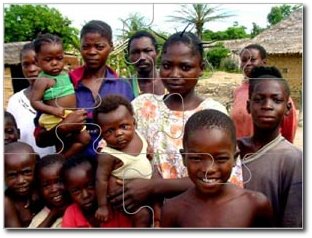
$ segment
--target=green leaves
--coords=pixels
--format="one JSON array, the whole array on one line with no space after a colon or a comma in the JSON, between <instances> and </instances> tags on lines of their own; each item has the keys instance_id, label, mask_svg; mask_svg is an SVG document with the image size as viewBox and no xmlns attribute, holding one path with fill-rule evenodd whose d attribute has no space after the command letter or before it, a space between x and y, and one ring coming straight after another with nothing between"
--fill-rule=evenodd
<instances>
[{"instance_id":1,"label":"green leaves","mask_svg":"<svg viewBox=\"0 0 312 238\"><path fill-rule=\"evenodd\" d=\"M78 37L79 30L75 28L70 26L71 22L68 18L62 16L62 14L57 10L53 8L50 8L45 5L27 4L13 4L5 8L4 15L4 26L5 34L4 38L5 42L31 41L35 39L39 33L48 33L55 34L62 38L64 43L64 48L67 50L79 49L79 44L76 43L80 41Z\"/></svg>"}]
</instances>

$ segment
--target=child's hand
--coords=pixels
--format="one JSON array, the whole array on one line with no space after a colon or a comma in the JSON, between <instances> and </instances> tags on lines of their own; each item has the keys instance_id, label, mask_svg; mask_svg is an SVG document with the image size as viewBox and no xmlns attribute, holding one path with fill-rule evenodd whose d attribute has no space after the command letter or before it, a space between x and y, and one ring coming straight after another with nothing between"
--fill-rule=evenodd
<instances>
[{"instance_id":1,"label":"child's hand","mask_svg":"<svg viewBox=\"0 0 312 238\"><path fill-rule=\"evenodd\" d=\"M53 115L59 117L64 118L64 114L65 112L63 107L55 107L53 110Z\"/></svg>"},{"instance_id":2,"label":"child's hand","mask_svg":"<svg viewBox=\"0 0 312 238\"><path fill-rule=\"evenodd\" d=\"M107 206L102 206L98 208L95 214L95 218L100 221L103 222L105 222L109 220L109 211Z\"/></svg>"}]
</instances>

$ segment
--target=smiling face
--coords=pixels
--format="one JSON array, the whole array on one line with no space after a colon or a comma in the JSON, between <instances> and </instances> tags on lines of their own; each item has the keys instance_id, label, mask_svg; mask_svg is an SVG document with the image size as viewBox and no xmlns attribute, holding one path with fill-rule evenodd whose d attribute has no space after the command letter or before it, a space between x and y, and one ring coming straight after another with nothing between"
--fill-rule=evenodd
<instances>
[{"instance_id":1,"label":"smiling face","mask_svg":"<svg viewBox=\"0 0 312 238\"><path fill-rule=\"evenodd\" d=\"M130 62L134 63L135 68L139 75L143 75L148 74L155 68L157 53L152 41L149 37L140 37L142 38L137 38L132 40L129 49L129 56Z\"/></svg>"},{"instance_id":2,"label":"smiling face","mask_svg":"<svg viewBox=\"0 0 312 238\"><path fill-rule=\"evenodd\" d=\"M80 51L84 61L87 67L91 69L98 69L106 64L106 62L110 53L112 49L112 43L98 33L87 33L82 37L81 42L81 47Z\"/></svg>"},{"instance_id":3,"label":"smiling face","mask_svg":"<svg viewBox=\"0 0 312 238\"><path fill-rule=\"evenodd\" d=\"M247 109L249 113L251 113L255 127L265 129L271 129L275 128L279 126L284 116L288 114L290 106L285 88L282 83L276 80L264 79L259 79L260 81L256 84L254 88L250 99L247 103Z\"/></svg>"},{"instance_id":4,"label":"smiling face","mask_svg":"<svg viewBox=\"0 0 312 238\"><path fill-rule=\"evenodd\" d=\"M219 194L222 190L224 183L227 183L231 173L232 168L234 164L235 146L230 136L223 130L215 127L209 129L205 128L191 132L184 144L184 150L185 154L182 153L184 164L187 168L189 177L195 185L197 190L202 194Z\"/></svg>"},{"instance_id":5,"label":"smiling face","mask_svg":"<svg viewBox=\"0 0 312 238\"><path fill-rule=\"evenodd\" d=\"M41 192L45 200L47 205L49 208L56 207L60 207L64 205L65 203L65 197L64 199L65 190L64 185L60 177L60 173L62 166L62 162L56 162L58 163L54 163L42 168L39 172L40 186Z\"/></svg>"},{"instance_id":6,"label":"smiling face","mask_svg":"<svg viewBox=\"0 0 312 238\"><path fill-rule=\"evenodd\" d=\"M249 78L251 77L251 73L252 69L259 66L263 66L266 64L266 60L262 58L259 50L257 49L249 48L251 49L245 49L241 52L240 57L240 66L243 71L244 75L248 77Z\"/></svg>"},{"instance_id":7,"label":"smiling face","mask_svg":"<svg viewBox=\"0 0 312 238\"><path fill-rule=\"evenodd\" d=\"M194 54L192 50L189 46L181 42L177 42L172 44L168 45L166 51L162 54L160 71L160 75L162 79L164 85L169 92L170 93L179 93L183 96L193 90L197 83L198 79L202 74L203 68L203 64L199 53Z\"/></svg>"},{"instance_id":8,"label":"smiling face","mask_svg":"<svg viewBox=\"0 0 312 238\"><path fill-rule=\"evenodd\" d=\"M135 121L133 117L128 110L124 105L120 105L117 109L108 113L99 113L97 117L97 122L101 128L102 132L101 133L103 138L110 147L120 150L124 149L130 142L133 138L135 131Z\"/></svg>"},{"instance_id":9,"label":"smiling face","mask_svg":"<svg viewBox=\"0 0 312 238\"><path fill-rule=\"evenodd\" d=\"M27 79L30 85L33 85L34 81L38 76L41 70L40 67L37 66L35 56L35 51L30 49L22 52L21 57L21 64L24 77Z\"/></svg>"},{"instance_id":10,"label":"smiling face","mask_svg":"<svg viewBox=\"0 0 312 238\"><path fill-rule=\"evenodd\" d=\"M64 53L62 45L58 43L45 43L44 45L43 43L39 51L36 56L38 65L41 69L41 70L50 75L56 76L56 75L60 74L64 67Z\"/></svg>"},{"instance_id":11,"label":"smiling face","mask_svg":"<svg viewBox=\"0 0 312 238\"><path fill-rule=\"evenodd\" d=\"M7 188L11 190L16 196L21 197L25 197L30 194L32 185L34 180L35 158L35 154L31 151L24 149L20 149L14 153L9 153L5 154L5 181Z\"/></svg>"},{"instance_id":12,"label":"smiling face","mask_svg":"<svg viewBox=\"0 0 312 238\"><path fill-rule=\"evenodd\" d=\"M66 188L69 192L73 201L81 208L84 213L88 214L94 212L97 206L96 197L94 172L90 163L85 162L81 164L66 171L65 176L65 182Z\"/></svg>"}]
</instances>

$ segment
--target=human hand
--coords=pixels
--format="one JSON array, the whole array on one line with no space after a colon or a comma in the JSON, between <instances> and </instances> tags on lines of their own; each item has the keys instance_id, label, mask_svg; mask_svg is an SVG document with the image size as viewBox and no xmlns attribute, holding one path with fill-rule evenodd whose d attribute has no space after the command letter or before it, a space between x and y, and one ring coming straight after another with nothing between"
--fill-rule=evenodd
<instances>
[{"instance_id":1,"label":"human hand","mask_svg":"<svg viewBox=\"0 0 312 238\"><path fill-rule=\"evenodd\" d=\"M87 112L83 109L78 109L80 110L76 110L69 114L59 125L59 129L65 133L67 132L68 133L74 131L79 131L83 128L85 121L86 123L87 116Z\"/></svg>"},{"instance_id":2,"label":"human hand","mask_svg":"<svg viewBox=\"0 0 312 238\"><path fill-rule=\"evenodd\" d=\"M126 211L130 211L135 209L148 202L147 200L149 199L152 194L152 189L153 181L150 179L135 179L131 180L128 180L123 183L123 181L121 180L117 180L118 185L119 184L124 186L110 192L108 199L109 199L111 204L117 209L122 209L122 210L126 209Z\"/></svg>"},{"instance_id":3,"label":"human hand","mask_svg":"<svg viewBox=\"0 0 312 238\"><path fill-rule=\"evenodd\" d=\"M97 210L95 214L95 218L100 221L103 222L105 222L109 220L109 210L107 206L100 206Z\"/></svg>"},{"instance_id":4,"label":"human hand","mask_svg":"<svg viewBox=\"0 0 312 238\"><path fill-rule=\"evenodd\" d=\"M54 107L52 111L52 114L57 117L64 118L65 111L63 107Z\"/></svg>"}]
</instances>

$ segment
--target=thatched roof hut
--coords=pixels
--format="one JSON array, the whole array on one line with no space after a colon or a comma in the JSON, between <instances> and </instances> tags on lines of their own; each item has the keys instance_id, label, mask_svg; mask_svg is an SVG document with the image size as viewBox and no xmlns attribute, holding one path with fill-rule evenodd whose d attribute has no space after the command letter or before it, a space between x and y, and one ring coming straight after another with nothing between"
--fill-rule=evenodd
<instances>
[{"instance_id":1,"label":"thatched roof hut","mask_svg":"<svg viewBox=\"0 0 312 238\"><path fill-rule=\"evenodd\" d=\"M4 46L4 64L7 65L16 65L20 63L20 52L23 47L26 43L30 43L29 42L25 41L27 42L21 42L5 43Z\"/></svg>"}]
</instances>

